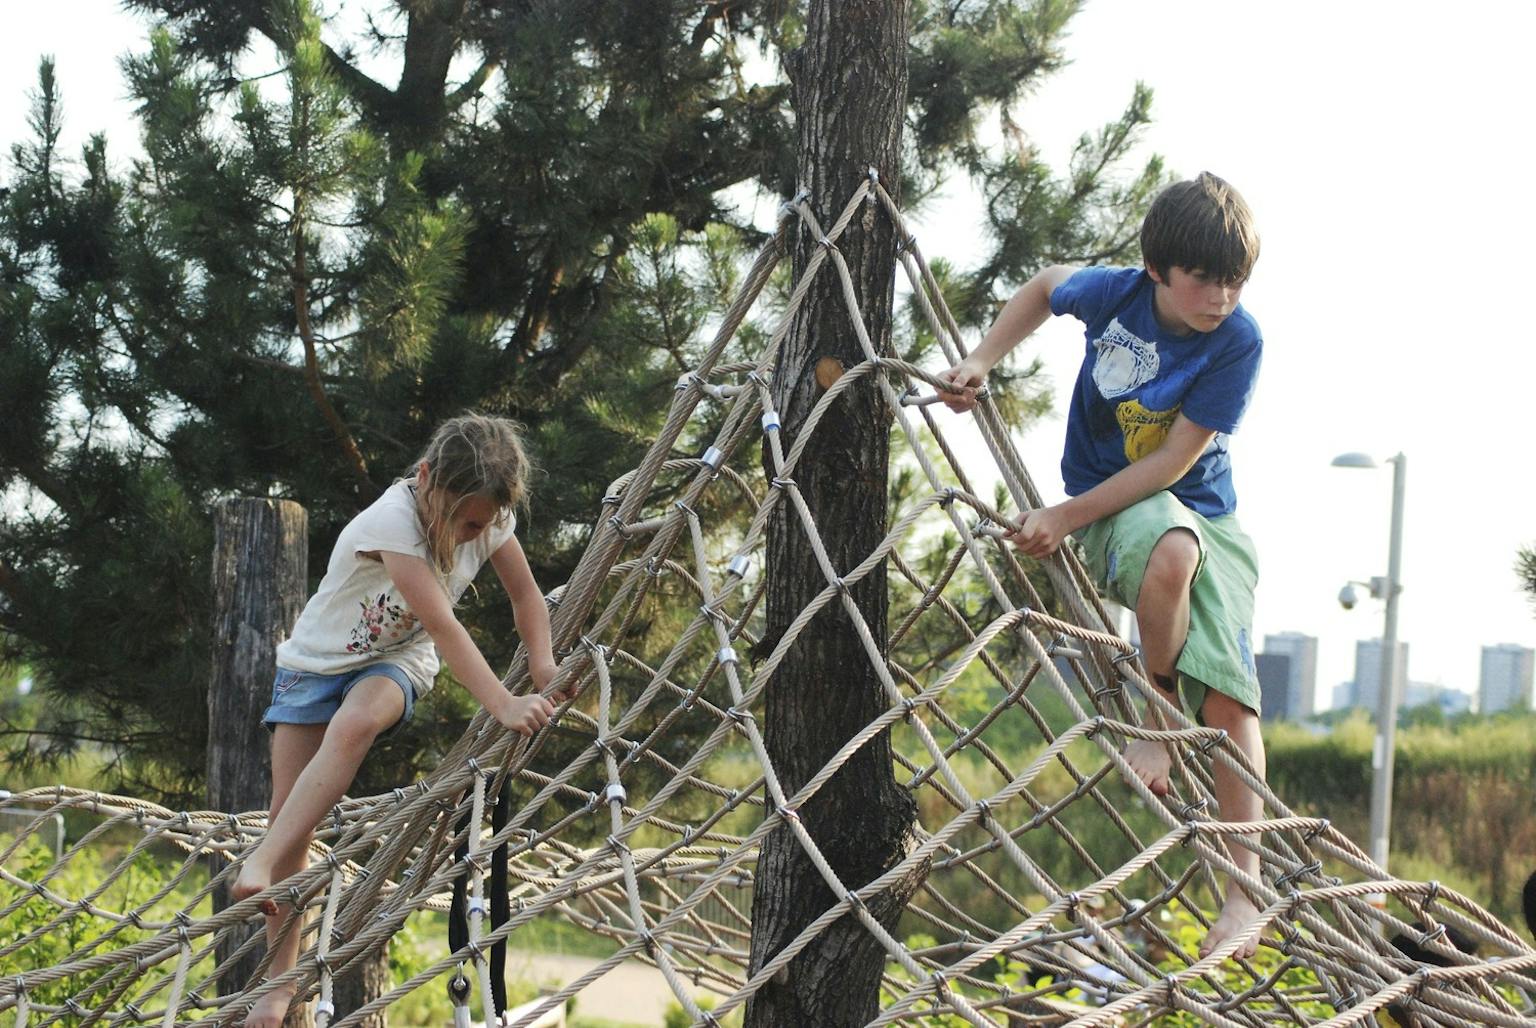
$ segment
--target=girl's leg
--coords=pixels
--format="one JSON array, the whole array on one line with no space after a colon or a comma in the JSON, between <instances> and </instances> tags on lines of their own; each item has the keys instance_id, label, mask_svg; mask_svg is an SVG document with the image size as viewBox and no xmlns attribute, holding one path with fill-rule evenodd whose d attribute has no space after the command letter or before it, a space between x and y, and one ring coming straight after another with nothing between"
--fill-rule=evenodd
<instances>
[{"instance_id":1,"label":"girl's leg","mask_svg":"<svg viewBox=\"0 0 1536 1028\"><path fill-rule=\"evenodd\" d=\"M278 724L272 742L272 799L269 817L275 819L284 806L299 776L320 748L327 727L323 724L309 725ZM279 942L278 935L288 912L287 904L275 905L265 918L268 949L273 952L268 974L276 974L293 967L296 962L301 938L301 924L296 923ZM251 1011L246 1024L255 1028L275 1028L281 1024L295 992L293 987L275 989L264 996ZM273 873L279 880L307 866L308 836L303 845L296 854L284 854L274 864Z\"/></svg>"},{"instance_id":2,"label":"girl's leg","mask_svg":"<svg viewBox=\"0 0 1536 1028\"><path fill-rule=\"evenodd\" d=\"M342 797L376 736L397 722L405 710L400 686L388 677L368 677L356 683L329 724L319 727L319 741L279 802L279 745L274 737L274 805L266 836L247 859L230 893L235 902L258 893L273 883L301 870L307 864L307 851L314 827ZM253 1028L278 1028L295 991L291 988L272 990L254 1007L245 1024ZM268 974L272 978L294 967L300 943L299 927L295 925L274 951ZM270 946L281 925L285 913L274 904L268 911L267 927ZM303 757L302 744L295 740L293 752L283 752L282 757ZM300 767L296 759L286 766Z\"/></svg>"},{"instance_id":3,"label":"girl's leg","mask_svg":"<svg viewBox=\"0 0 1536 1028\"><path fill-rule=\"evenodd\" d=\"M404 712L404 699L399 685L389 678L379 676L362 679L350 690L334 718L325 727L321 743L294 782L281 808L275 811L263 840L248 858L231 892L238 901L266 889L274 880L278 863L301 862L312 831L323 816L341 799L376 736L396 723Z\"/></svg>"},{"instance_id":4,"label":"girl's leg","mask_svg":"<svg viewBox=\"0 0 1536 1028\"><path fill-rule=\"evenodd\" d=\"M1250 763L1259 781L1266 781L1266 758L1257 714L1241 702L1209 688L1202 706L1202 719L1208 727L1222 729ZM1255 821L1263 818L1262 801L1239 776L1237 771L1218 758L1213 761L1213 786L1222 819L1226 821ZM1228 938L1245 930L1259 914L1259 909L1239 887L1229 880L1221 913L1200 947L1200 956L1206 955ZM1234 837L1228 843L1227 848L1234 865L1256 880L1261 871L1259 854L1243 845ZM1257 950L1257 938L1253 938L1234 953L1237 958L1251 957Z\"/></svg>"},{"instance_id":5,"label":"girl's leg","mask_svg":"<svg viewBox=\"0 0 1536 1028\"><path fill-rule=\"evenodd\" d=\"M1137 599L1136 610L1144 659L1156 686L1173 705L1179 704L1175 683L1175 666L1188 635L1190 619L1190 585L1199 566L1200 545L1193 531L1175 527L1163 534L1150 552ZM1156 795L1167 794L1172 763L1168 748L1160 742L1132 739L1125 752L1126 760L1144 784ZM1154 712L1151 721L1159 727L1166 727Z\"/></svg>"}]
</instances>

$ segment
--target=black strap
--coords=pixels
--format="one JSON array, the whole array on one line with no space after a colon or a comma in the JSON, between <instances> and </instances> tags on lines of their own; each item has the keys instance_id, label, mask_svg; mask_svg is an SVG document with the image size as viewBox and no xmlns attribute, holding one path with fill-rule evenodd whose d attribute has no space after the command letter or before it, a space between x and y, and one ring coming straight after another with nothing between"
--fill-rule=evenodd
<instances>
[{"instance_id":1,"label":"black strap","mask_svg":"<svg viewBox=\"0 0 1536 1028\"><path fill-rule=\"evenodd\" d=\"M508 864L509 842L503 842L493 853L490 877L490 914L492 931L510 918ZM467 912L468 874L461 874L454 877L451 903L448 917L450 950L456 953L469 943ZM492 944L490 955L490 974L494 1012L498 1016L508 1009L505 973L507 945L504 939ZM492 832L499 832L510 817L511 783L508 779L498 794L492 812ZM455 850L456 861L462 862L469 853L469 816L466 812L455 828L464 837Z\"/></svg>"},{"instance_id":2,"label":"black strap","mask_svg":"<svg viewBox=\"0 0 1536 1028\"><path fill-rule=\"evenodd\" d=\"M494 850L490 880L491 925L493 930L506 923L510 915L508 871L509 842L505 841ZM507 1010L507 995L505 972L507 944L504 938L493 944L490 959L491 982L497 1015ZM502 785L492 812L492 833L500 832L509 820L512 784L509 777Z\"/></svg>"},{"instance_id":3,"label":"black strap","mask_svg":"<svg viewBox=\"0 0 1536 1028\"><path fill-rule=\"evenodd\" d=\"M457 952L465 947L469 943L467 920L467 874L460 873L454 876L451 904L448 918L450 952ZM468 856L468 833L469 814L465 812L456 826L456 834L461 834L464 839L455 849L456 864L464 868L463 860Z\"/></svg>"}]
</instances>

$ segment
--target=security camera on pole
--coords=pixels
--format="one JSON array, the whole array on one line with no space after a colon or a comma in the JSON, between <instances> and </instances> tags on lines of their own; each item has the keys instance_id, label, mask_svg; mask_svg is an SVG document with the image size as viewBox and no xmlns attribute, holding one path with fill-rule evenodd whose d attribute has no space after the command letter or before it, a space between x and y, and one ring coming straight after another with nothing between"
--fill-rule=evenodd
<instances>
[{"instance_id":1,"label":"security camera on pole","mask_svg":"<svg viewBox=\"0 0 1536 1028\"><path fill-rule=\"evenodd\" d=\"M1385 871L1388 861L1397 710L1398 649L1397 642L1398 597L1402 590L1401 573L1401 553L1406 457L1400 453L1387 459L1394 467L1388 573L1385 578L1373 577L1367 582L1349 582L1340 590L1339 601L1345 609L1352 609L1358 600L1355 585L1365 585L1371 597L1386 600L1377 709L1377 727L1372 762L1373 773L1370 812L1370 856ZM1332 463L1336 467L1377 468L1379 464L1367 454L1347 453L1335 458Z\"/></svg>"}]
</instances>

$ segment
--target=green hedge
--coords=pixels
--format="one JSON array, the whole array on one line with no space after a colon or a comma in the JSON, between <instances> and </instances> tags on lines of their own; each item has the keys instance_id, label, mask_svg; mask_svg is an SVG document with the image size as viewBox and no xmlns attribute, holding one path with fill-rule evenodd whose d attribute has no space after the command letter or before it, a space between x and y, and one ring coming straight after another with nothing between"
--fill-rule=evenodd
<instances>
[{"instance_id":1,"label":"green hedge","mask_svg":"<svg viewBox=\"0 0 1536 1028\"><path fill-rule=\"evenodd\" d=\"M1536 717L1524 712L1486 717L1463 717L1446 723L1412 725L1397 731L1390 869L1400 878L1437 879L1464 893L1510 923L1518 925L1520 888L1536 865ZM1363 844L1369 827L1370 758L1374 728L1363 713L1339 724L1328 734L1316 734L1305 726L1284 723L1265 727L1270 782L1278 796L1299 813L1329 817L1347 836Z\"/></svg>"}]
</instances>

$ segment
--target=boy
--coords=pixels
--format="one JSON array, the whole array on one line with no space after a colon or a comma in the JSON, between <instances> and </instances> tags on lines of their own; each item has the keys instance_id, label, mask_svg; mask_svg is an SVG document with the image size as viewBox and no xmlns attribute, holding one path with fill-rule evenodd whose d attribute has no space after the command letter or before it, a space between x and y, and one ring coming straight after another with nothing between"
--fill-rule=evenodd
<instances>
[{"instance_id":1,"label":"boy","mask_svg":"<svg viewBox=\"0 0 1536 1028\"><path fill-rule=\"evenodd\" d=\"M1217 176L1206 174L1168 187L1155 198L1140 231L1145 268L1047 267L1028 281L1005 306L973 354L939 376L957 389L945 402L954 411L970 410L989 369L1053 314L1073 314L1086 324L1088 347L1072 396L1062 468L1068 500L1027 514L1010 538L1026 555L1045 559L1072 533L1082 541L1091 569L1105 593L1137 612L1145 663L1163 697L1177 705L1177 685L1205 725L1225 730L1263 780L1265 757L1258 722L1259 689L1249 636L1257 568L1254 547L1237 525L1227 443L1252 395L1261 358L1261 333L1237 300L1260 250L1250 210L1235 190ZM1214 786L1223 819L1248 822L1262 817L1262 802L1223 761L1214 762ZM1223 909L1201 946L1202 957L1252 924L1259 911L1240 888L1228 881ZM1162 743L1132 740L1124 755L1137 776L1157 795L1168 791L1172 757ZM1237 867L1258 878L1259 855L1235 842L1228 848ZM1258 943L1253 938L1234 954L1251 957Z\"/></svg>"}]
</instances>

